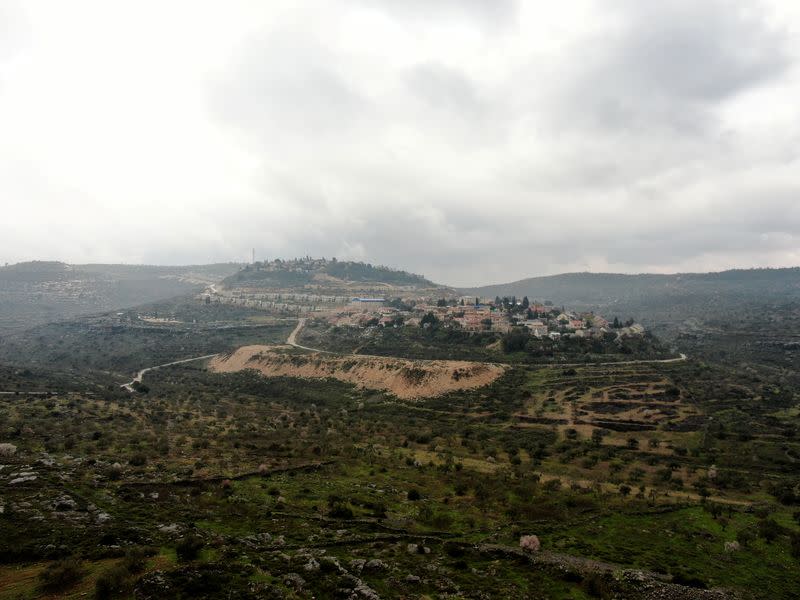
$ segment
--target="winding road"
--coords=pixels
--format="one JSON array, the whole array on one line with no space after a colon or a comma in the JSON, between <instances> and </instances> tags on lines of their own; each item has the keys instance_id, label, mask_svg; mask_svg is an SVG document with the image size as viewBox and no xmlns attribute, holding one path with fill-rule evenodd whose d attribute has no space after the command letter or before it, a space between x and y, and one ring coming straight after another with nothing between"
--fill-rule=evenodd
<instances>
[{"instance_id":1,"label":"winding road","mask_svg":"<svg viewBox=\"0 0 800 600\"><path fill-rule=\"evenodd\" d=\"M133 380L120 386L130 392L135 392L134 384L142 382L142 379L145 374L150 371L165 367L192 362L212 358L218 356L218 354L213 354L185 359L150 367L138 371Z\"/></svg>"},{"instance_id":2,"label":"winding road","mask_svg":"<svg viewBox=\"0 0 800 600\"><path fill-rule=\"evenodd\" d=\"M668 359L650 359L614 362L592 363L570 363L544 364L536 366L558 368L569 367L602 366L613 366L643 364L666 364L687 361L687 354L681 353L679 357ZM171 362L146 368L137 372L133 380L119 386L131 393L135 392L134 384L141 383L145 374L150 371L165 367L213 358L219 355L215 353ZM300 317L296 326L288 336L286 344L299 349L318 353L337 354L331 351L305 346L297 343L297 337L307 323L307 317Z\"/></svg>"},{"instance_id":3,"label":"winding road","mask_svg":"<svg viewBox=\"0 0 800 600\"><path fill-rule=\"evenodd\" d=\"M336 354L330 351L304 346L297 343L297 336L306 324L307 318L302 317L299 318L297 326L295 328L290 334L287 340L287 344L296 348L319 353Z\"/></svg>"}]
</instances>

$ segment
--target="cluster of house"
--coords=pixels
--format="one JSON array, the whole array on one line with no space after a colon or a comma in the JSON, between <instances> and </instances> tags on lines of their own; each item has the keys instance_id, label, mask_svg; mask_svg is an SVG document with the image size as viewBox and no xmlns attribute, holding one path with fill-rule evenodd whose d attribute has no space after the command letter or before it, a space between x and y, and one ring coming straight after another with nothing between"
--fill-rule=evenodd
<instances>
[{"instance_id":1,"label":"cluster of house","mask_svg":"<svg viewBox=\"0 0 800 600\"><path fill-rule=\"evenodd\" d=\"M423 301L399 308L391 305L383 298L354 298L348 307L329 316L328 321L332 324L342 326L367 327L371 326L388 327L410 326L429 327L435 324L476 332L489 331L504 333L523 328L538 338L585 337L600 336L610 332L620 335L642 335L645 331L641 325L632 322L620 323L615 319L612 323L596 313L578 313L544 304L504 300L500 302L473 298L463 298L456 301L431 303Z\"/></svg>"}]
</instances>

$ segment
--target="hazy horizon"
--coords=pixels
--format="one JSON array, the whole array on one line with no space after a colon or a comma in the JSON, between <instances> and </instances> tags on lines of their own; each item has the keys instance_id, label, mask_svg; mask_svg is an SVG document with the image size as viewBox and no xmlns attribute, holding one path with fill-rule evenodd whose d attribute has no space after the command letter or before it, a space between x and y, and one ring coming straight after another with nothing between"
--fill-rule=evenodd
<instances>
[{"instance_id":1,"label":"hazy horizon","mask_svg":"<svg viewBox=\"0 0 800 600\"><path fill-rule=\"evenodd\" d=\"M439 285L453 288L464 289L486 287L516 283L530 279L546 277L556 277L564 275L624 275L628 276L647 275L677 276L682 275L709 275L732 271L740 271L770 269L776 270L783 269L799 269L800 265L789 265L791 266L741 267L732 267L720 270L702 271L627 272L603 271L568 271L546 274L531 274L516 279L498 280L491 280L466 284L456 284L446 281L432 279L423 273L413 273L424 277ZM202 263L180 264L123 262L109 263L88 262L82 263L73 263L56 259L34 259L27 261L21 261L17 263L4 263L5 267L35 262L54 262L66 264L70 266L97 265L107 265L138 266L174 268L198 266L204 266L212 264L236 264L244 266L252 263L247 261L219 261L215 263ZM365 258L362 262L403 271L409 271L401 266L375 263ZM280 259L286 261L303 257L285 257L274 257L266 260ZM265 260L258 258L255 260L260 261ZM329 259L335 257L324 257Z\"/></svg>"},{"instance_id":2,"label":"hazy horizon","mask_svg":"<svg viewBox=\"0 0 800 600\"><path fill-rule=\"evenodd\" d=\"M588 0L560 7L507 0L321 2L120 4L1 1L0 7L0 185L2 208L0 264L53 258L71 263L200 264L249 260L253 246L258 259L309 255L368 261L422 274L434 281L465 287L568 272L673 273L721 271L731 268L786 267L800 265L800 122L795 103L800 94L800 5L773 0L648 3L624 0L611 4Z\"/></svg>"}]
</instances>

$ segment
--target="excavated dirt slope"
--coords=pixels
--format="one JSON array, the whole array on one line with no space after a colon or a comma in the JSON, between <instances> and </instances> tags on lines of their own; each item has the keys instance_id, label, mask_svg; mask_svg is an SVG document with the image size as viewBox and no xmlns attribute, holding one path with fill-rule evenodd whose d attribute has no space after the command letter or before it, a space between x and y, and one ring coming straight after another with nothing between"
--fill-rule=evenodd
<instances>
[{"instance_id":1,"label":"excavated dirt slope","mask_svg":"<svg viewBox=\"0 0 800 600\"><path fill-rule=\"evenodd\" d=\"M504 373L504 367L465 361L434 361L364 356L339 356L319 353L303 354L293 354L277 351L278 347L255 345L240 348L230 354L217 357L209 363L209 369L216 372L234 372L246 369L252 369L269 376L289 376L309 378L333 378L367 388L385 390L403 399L409 399L434 396L457 390L469 389L487 385Z\"/></svg>"}]
</instances>

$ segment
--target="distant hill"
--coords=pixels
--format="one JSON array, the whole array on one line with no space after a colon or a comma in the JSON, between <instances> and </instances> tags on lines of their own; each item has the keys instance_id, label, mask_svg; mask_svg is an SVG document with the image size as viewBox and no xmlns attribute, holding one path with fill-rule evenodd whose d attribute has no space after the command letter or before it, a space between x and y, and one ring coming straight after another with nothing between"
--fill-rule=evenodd
<instances>
[{"instance_id":1,"label":"distant hill","mask_svg":"<svg viewBox=\"0 0 800 600\"><path fill-rule=\"evenodd\" d=\"M225 287L232 288L241 287L301 291L326 291L330 293L347 291L391 289L406 290L435 289L446 289L418 275L395 269L359 262L306 258L283 261L278 260L248 265L222 282Z\"/></svg>"},{"instance_id":2,"label":"distant hill","mask_svg":"<svg viewBox=\"0 0 800 600\"><path fill-rule=\"evenodd\" d=\"M591 309L622 316L633 316L650 324L683 320L687 318L705 318L718 311L735 314L735 310L747 310L749 305L765 302L800 299L800 268L781 269L739 269L715 273L693 273L668 275L646 274L631 275L600 273L574 273L526 279L505 284L463 289L462 293L493 298L497 296L527 296L532 300L550 300L557 305L566 305L574 308Z\"/></svg>"},{"instance_id":3,"label":"distant hill","mask_svg":"<svg viewBox=\"0 0 800 600\"><path fill-rule=\"evenodd\" d=\"M82 315L129 307L198 291L206 285L221 280L241 268L237 263L185 266L166 266L98 264L72 265L55 261L33 261L0 267L0 332L29 327L39 324Z\"/></svg>"}]
</instances>

